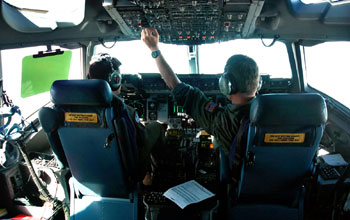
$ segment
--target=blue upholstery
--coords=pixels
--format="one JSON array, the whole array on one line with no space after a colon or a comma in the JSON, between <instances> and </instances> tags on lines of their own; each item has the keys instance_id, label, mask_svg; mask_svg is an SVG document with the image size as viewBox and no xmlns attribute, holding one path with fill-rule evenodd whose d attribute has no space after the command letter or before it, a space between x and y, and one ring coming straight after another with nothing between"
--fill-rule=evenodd
<instances>
[{"instance_id":1,"label":"blue upholstery","mask_svg":"<svg viewBox=\"0 0 350 220\"><path fill-rule=\"evenodd\" d=\"M113 98L113 95L109 87L106 87L106 85L103 81L99 80L59 80L54 82L52 86L50 91L51 97L51 101L56 105L71 105L78 106L76 105L89 106L96 106L111 107L111 103Z\"/></svg>"},{"instance_id":2,"label":"blue upholstery","mask_svg":"<svg viewBox=\"0 0 350 220\"><path fill-rule=\"evenodd\" d=\"M116 111L117 106L113 106L115 98L107 82L103 80L61 80L54 82L50 90L52 102L55 104L54 109L45 108L41 109L39 116L43 129L47 132L51 144L54 152L61 161L67 161L67 165L71 171L73 179L70 183L72 190L76 192L76 196L71 196L71 216L77 219L83 219L95 210L102 209L101 216L97 218L98 213L93 214L97 219L101 219L105 216L123 217L128 216L128 219L137 219L137 199L137 195L135 192L135 182L128 176L133 176L124 164L136 164L137 160L134 154L130 155L123 155L126 151L122 148L131 148L131 146L125 146L117 134L117 127L120 127L119 123L122 113L119 111L125 108L123 101L115 102L122 106ZM132 161L125 161L125 158L132 158ZM57 133L58 140L55 135L52 135Z\"/></svg>"},{"instance_id":3,"label":"blue upholstery","mask_svg":"<svg viewBox=\"0 0 350 220\"><path fill-rule=\"evenodd\" d=\"M327 108L324 100L319 94L270 94L258 96L253 102L250 111L250 122L248 134L247 145L246 158L243 176L240 187L240 195L238 200L238 204L230 208L229 212L229 216L236 219L302 219L303 190L302 186L305 178L312 175L313 168L313 160L316 154L323 132L325 124L327 120ZM283 139L269 138L269 135L276 135L281 137L281 133ZM296 141L301 135L305 135L304 141ZM288 135L295 136L288 139Z\"/></svg>"},{"instance_id":4,"label":"blue upholstery","mask_svg":"<svg viewBox=\"0 0 350 220\"><path fill-rule=\"evenodd\" d=\"M323 97L317 94L312 94L269 94L258 96L254 101L251 106L250 115L250 121L256 125L265 126L271 126L302 125L315 126L325 124L327 119L327 111Z\"/></svg>"},{"instance_id":5,"label":"blue upholstery","mask_svg":"<svg viewBox=\"0 0 350 220\"><path fill-rule=\"evenodd\" d=\"M39 120L43 129L47 135L51 148L56 158L59 165L61 169L67 169L68 167L68 163L62 147L62 145L57 132L58 127L60 119L56 111L50 108L44 107L39 110Z\"/></svg>"}]
</instances>

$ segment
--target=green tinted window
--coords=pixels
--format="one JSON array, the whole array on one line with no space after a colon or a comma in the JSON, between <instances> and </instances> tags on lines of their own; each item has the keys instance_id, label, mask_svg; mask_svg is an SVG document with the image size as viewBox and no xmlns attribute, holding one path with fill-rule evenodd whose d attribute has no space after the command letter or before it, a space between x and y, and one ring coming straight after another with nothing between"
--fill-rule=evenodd
<instances>
[{"instance_id":1,"label":"green tinted window","mask_svg":"<svg viewBox=\"0 0 350 220\"><path fill-rule=\"evenodd\" d=\"M33 56L27 56L23 58L22 63L22 70L21 93L21 97L24 98L28 97L45 92L49 91L52 84L56 80L61 80L68 79L72 55L72 51L65 51L63 54L59 55L42 57L38 58L33 58Z\"/></svg>"},{"instance_id":2,"label":"green tinted window","mask_svg":"<svg viewBox=\"0 0 350 220\"><path fill-rule=\"evenodd\" d=\"M2 79L3 87L9 97L13 102L13 104L19 106L22 112L22 116L26 118L30 116L43 106L50 102L50 95L49 90L54 80L59 79L67 79L67 74L69 79L81 79L83 75L82 65L81 60L82 56L82 52L81 48L67 50L55 47L51 49L59 49L65 53L63 55L50 56L39 58L33 58L33 54L38 54L38 51L47 51L47 46L37 46L35 47L31 47L14 49L0 50L1 58Z\"/></svg>"}]
</instances>

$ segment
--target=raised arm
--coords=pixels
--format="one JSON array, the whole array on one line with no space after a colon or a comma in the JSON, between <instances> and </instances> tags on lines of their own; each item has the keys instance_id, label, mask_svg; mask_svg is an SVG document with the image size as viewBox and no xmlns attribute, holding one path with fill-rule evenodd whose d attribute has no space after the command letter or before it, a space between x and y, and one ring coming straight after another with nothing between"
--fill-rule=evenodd
<instances>
[{"instance_id":1,"label":"raised arm","mask_svg":"<svg viewBox=\"0 0 350 220\"><path fill-rule=\"evenodd\" d=\"M180 81L171 68L164 58L161 53L155 58L156 64L164 80L168 87L172 90L180 83ZM151 52L158 51L159 49L158 45L159 39L159 35L156 29L154 28L146 28L142 30L141 34L141 38L151 51Z\"/></svg>"}]
</instances>

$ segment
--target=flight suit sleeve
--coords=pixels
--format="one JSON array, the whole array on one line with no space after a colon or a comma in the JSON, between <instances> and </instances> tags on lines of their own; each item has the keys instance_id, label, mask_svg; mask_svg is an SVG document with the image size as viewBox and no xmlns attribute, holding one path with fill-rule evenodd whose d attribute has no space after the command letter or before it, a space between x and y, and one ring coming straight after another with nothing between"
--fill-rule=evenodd
<instances>
[{"instance_id":1,"label":"flight suit sleeve","mask_svg":"<svg viewBox=\"0 0 350 220\"><path fill-rule=\"evenodd\" d=\"M205 95L203 92L198 89L184 83L181 83L176 86L172 92L177 105L183 106L185 112L189 115L205 130L212 135L217 125L215 118L217 117L216 111L221 107L216 106L216 104L211 102Z\"/></svg>"}]
</instances>

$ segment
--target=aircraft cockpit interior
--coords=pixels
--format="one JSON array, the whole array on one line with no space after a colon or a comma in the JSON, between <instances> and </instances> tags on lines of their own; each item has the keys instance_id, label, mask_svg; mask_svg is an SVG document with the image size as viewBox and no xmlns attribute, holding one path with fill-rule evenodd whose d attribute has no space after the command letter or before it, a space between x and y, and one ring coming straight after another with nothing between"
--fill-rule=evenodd
<instances>
[{"instance_id":1,"label":"aircraft cockpit interior","mask_svg":"<svg viewBox=\"0 0 350 220\"><path fill-rule=\"evenodd\" d=\"M174 219L203 220L263 220L267 219L310 220L350 220L350 103L348 83L350 79L350 0L97 0L49 0L1 0L0 31L0 219L101 220L170 220Z\"/></svg>"}]
</instances>

